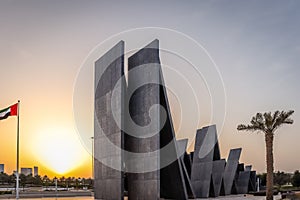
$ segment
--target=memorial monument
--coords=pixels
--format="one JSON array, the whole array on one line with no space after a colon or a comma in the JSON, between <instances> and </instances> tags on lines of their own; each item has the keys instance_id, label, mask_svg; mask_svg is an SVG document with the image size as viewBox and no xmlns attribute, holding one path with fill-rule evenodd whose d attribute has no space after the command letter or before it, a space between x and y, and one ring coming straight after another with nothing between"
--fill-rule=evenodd
<instances>
[{"instance_id":1,"label":"memorial monument","mask_svg":"<svg viewBox=\"0 0 300 200\"><path fill-rule=\"evenodd\" d=\"M155 40L135 53L128 58L128 72L125 72L125 44L122 40L95 62L94 143L94 159L95 191L94 195L95 199L103 199L107 200L124 199L125 193L129 200L146 199L181 199L214 197L236 193L245 193L255 189L255 171L251 171L251 167L239 163L241 149L232 149L227 160L221 159L216 127L215 125L205 127L197 131L194 152L186 153L188 139L176 141L172 118L159 56L159 41ZM129 74L126 82L124 74Z\"/></svg>"}]
</instances>

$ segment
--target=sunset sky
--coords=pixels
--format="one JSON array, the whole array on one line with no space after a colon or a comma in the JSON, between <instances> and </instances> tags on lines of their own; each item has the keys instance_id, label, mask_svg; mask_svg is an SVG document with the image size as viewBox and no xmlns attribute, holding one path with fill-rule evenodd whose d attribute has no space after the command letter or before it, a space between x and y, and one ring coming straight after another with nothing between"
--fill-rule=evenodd
<instances>
[{"instance_id":1,"label":"sunset sky","mask_svg":"<svg viewBox=\"0 0 300 200\"><path fill-rule=\"evenodd\" d=\"M295 121L293 125L283 127L277 132L274 145L275 161L275 170L282 170L292 172L300 168L299 151L300 131L300 95L299 90L300 64L300 12L299 14L300 2L296 0L279 1L273 0L263 1L259 0L243 1L236 0L214 1L189 1L189 4L182 1L114 1L54 0L50 1L30 0L0 0L0 87L0 109L5 108L21 100L20 127L20 167L39 166L40 175L87 177L92 176L91 155L92 142L88 139L93 136L92 127L92 103L85 108L88 116L81 126L88 126L86 133L78 133L73 114L74 93L81 65L95 47L113 35L135 28L150 27L159 27L178 31L191 37L206 49L218 67L225 86L227 100L226 106L227 112L223 128L220 134L219 141L222 157L227 158L230 148L242 147L241 163L252 164L254 169L262 173L265 169L264 135L257 133L240 133L235 129L239 123L248 123L253 115L258 112L295 109L293 117ZM16 168L16 116L0 121L0 163L5 163L5 172L10 173ZM138 37L132 46L141 47L150 42L149 38ZM201 113L204 117L197 127L215 123L220 127L217 121L207 122L206 110L202 109ZM177 102L171 99L175 128L180 121L176 114ZM87 80L86 91L92 91L93 73L83 79ZM186 137L192 139L196 130L189 130ZM158 38L162 47L167 45L163 38ZM83 101L89 102L92 94L88 94ZM166 74L166 85L173 79ZM100 50L105 52L112 46L108 46ZM200 106L206 107L204 99ZM162 60L168 61L167 55ZM183 104L189 105L188 99Z\"/></svg>"}]
</instances>

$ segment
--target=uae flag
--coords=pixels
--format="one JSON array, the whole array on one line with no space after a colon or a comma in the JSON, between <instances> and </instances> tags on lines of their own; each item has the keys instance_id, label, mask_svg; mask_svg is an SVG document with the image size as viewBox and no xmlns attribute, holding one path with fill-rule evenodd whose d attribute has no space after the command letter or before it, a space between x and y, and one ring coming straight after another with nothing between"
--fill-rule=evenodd
<instances>
[{"instance_id":1,"label":"uae flag","mask_svg":"<svg viewBox=\"0 0 300 200\"><path fill-rule=\"evenodd\" d=\"M2 120L8 118L10 116L16 116L18 113L18 103L15 104L7 108L0 110L0 120Z\"/></svg>"}]
</instances>

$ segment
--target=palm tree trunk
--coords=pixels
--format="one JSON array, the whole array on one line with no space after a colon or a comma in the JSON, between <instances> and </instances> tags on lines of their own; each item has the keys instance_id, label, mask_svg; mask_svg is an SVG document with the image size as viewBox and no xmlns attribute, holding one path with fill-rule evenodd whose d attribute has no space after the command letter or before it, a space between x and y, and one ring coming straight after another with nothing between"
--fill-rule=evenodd
<instances>
[{"instance_id":1,"label":"palm tree trunk","mask_svg":"<svg viewBox=\"0 0 300 200\"><path fill-rule=\"evenodd\" d=\"M266 150L266 155L267 173L267 181L266 196L266 200L273 200L273 173L274 169L273 164L273 142L274 134L271 132L265 134Z\"/></svg>"}]
</instances>

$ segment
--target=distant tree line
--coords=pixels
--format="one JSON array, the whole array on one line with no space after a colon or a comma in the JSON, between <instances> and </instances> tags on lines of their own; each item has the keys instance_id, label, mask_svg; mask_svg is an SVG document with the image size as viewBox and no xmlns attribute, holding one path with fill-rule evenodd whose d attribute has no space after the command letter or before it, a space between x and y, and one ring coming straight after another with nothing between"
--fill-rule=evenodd
<instances>
[{"instance_id":1,"label":"distant tree line","mask_svg":"<svg viewBox=\"0 0 300 200\"><path fill-rule=\"evenodd\" d=\"M293 173L295 174L290 173L286 173L282 171L280 171L273 173L273 179L274 185L278 186L279 188L284 185L291 185L295 187L300 187L300 174L299 170L297 170ZM266 184L266 173L262 173L264 174L260 174L256 175L260 178L261 184L263 186L267 185Z\"/></svg>"},{"instance_id":2,"label":"distant tree line","mask_svg":"<svg viewBox=\"0 0 300 200\"><path fill-rule=\"evenodd\" d=\"M42 187L42 186L46 188L55 186L55 182L57 179L57 186L63 188L72 188L79 189L86 188L90 189L93 188L93 179L89 178L83 178L77 177L79 178L71 177L65 177L63 176L59 178L54 177L52 179L45 175L42 177L38 175L36 176L20 174L20 186L24 188L27 187L33 187L38 186ZM1 172L0 175L0 185L6 187L11 187L15 185L16 181L16 176L13 174L9 175Z\"/></svg>"}]
</instances>

